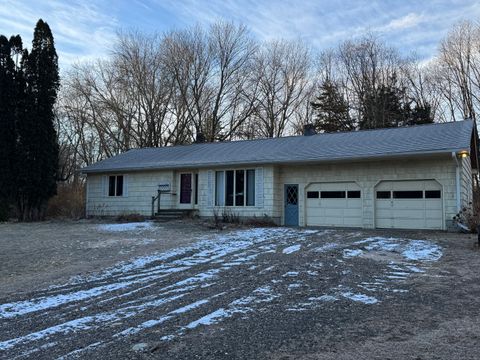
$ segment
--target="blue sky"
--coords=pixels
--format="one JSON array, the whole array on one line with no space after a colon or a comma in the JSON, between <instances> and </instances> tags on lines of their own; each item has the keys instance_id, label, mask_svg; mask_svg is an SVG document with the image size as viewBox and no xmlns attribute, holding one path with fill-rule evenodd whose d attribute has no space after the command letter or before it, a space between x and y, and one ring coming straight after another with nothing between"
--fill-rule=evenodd
<instances>
[{"instance_id":1,"label":"blue sky","mask_svg":"<svg viewBox=\"0 0 480 360\"><path fill-rule=\"evenodd\" d=\"M196 24L208 24L220 19L224 19L246 24L254 36L261 40L278 38L303 39L318 51L369 31L375 33L388 43L396 47L404 54L416 53L421 60L427 60L434 55L439 42L455 22L462 20L480 20L480 2L475 0L431 1L410 1L406 0L388 1L319 0L279 1L246 0L242 1L223 0L72 0L0 0L0 35L20 34L26 45L30 46L34 26L39 17L49 23L54 35L62 69L66 69L74 62L106 56L111 49L118 29L135 29L147 32L157 31L161 32Z\"/></svg>"}]
</instances>

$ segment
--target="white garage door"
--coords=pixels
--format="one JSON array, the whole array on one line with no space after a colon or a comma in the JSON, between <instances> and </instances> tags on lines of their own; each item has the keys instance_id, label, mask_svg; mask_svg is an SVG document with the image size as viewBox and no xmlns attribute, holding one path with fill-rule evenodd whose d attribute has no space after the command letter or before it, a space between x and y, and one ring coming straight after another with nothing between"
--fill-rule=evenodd
<instances>
[{"instance_id":1,"label":"white garage door","mask_svg":"<svg viewBox=\"0 0 480 360\"><path fill-rule=\"evenodd\" d=\"M308 187L306 191L306 224L309 226L329 226L352 227L363 227L362 214L362 194L360 188L356 183L348 183L329 183L313 184Z\"/></svg>"},{"instance_id":2,"label":"white garage door","mask_svg":"<svg viewBox=\"0 0 480 360\"><path fill-rule=\"evenodd\" d=\"M375 189L375 210L376 228L382 228L423 229L442 229L443 208L442 201L442 188L438 182L431 180L425 180L421 181L385 181L378 184Z\"/></svg>"}]
</instances>

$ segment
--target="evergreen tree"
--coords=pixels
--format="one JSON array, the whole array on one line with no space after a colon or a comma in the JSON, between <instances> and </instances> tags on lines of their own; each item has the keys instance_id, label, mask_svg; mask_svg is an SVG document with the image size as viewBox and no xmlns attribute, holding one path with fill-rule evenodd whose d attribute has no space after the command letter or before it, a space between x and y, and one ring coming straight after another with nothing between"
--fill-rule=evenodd
<instances>
[{"instance_id":1,"label":"evergreen tree","mask_svg":"<svg viewBox=\"0 0 480 360\"><path fill-rule=\"evenodd\" d=\"M16 142L15 129L15 64L12 57L14 49L15 38L13 37L9 40L4 36L0 34L0 170L0 220L7 220L10 206L12 202L15 189L15 175L14 171Z\"/></svg>"},{"instance_id":2,"label":"evergreen tree","mask_svg":"<svg viewBox=\"0 0 480 360\"><path fill-rule=\"evenodd\" d=\"M349 113L349 106L347 102L340 92L337 86L329 80L327 80L320 86L320 93L315 102L311 102L311 106L316 111L315 126L316 132L327 132L350 131L354 130L355 128L354 122Z\"/></svg>"},{"instance_id":3,"label":"evergreen tree","mask_svg":"<svg viewBox=\"0 0 480 360\"><path fill-rule=\"evenodd\" d=\"M18 161L17 184L17 203L20 220L35 220L43 217L48 199L56 194L56 185L58 165L58 146L54 123L54 106L59 86L58 59L54 45L54 40L48 24L39 19L35 29L31 53L24 50L20 72L24 75L25 83L24 97L19 97L18 101L23 103L17 121L17 157ZM19 84L21 89L23 84Z\"/></svg>"},{"instance_id":4,"label":"evergreen tree","mask_svg":"<svg viewBox=\"0 0 480 360\"><path fill-rule=\"evenodd\" d=\"M406 124L410 113L409 105L406 101L405 89L398 86L395 76L391 80L390 85L383 84L376 88L365 92L365 96L361 101L361 118L359 122L360 129L370 129L396 127L401 126Z\"/></svg>"},{"instance_id":5,"label":"evergreen tree","mask_svg":"<svg viewBox=\"0 0 480 360\"><path fill-rule=\"evenodd\" d=\"M433 123L434 121L433 116L431 110L431 105L429 104L425 104L423 105L416 103L410 114L407 124L408 125L413 125Z\"/></svg>"}]
</instances>

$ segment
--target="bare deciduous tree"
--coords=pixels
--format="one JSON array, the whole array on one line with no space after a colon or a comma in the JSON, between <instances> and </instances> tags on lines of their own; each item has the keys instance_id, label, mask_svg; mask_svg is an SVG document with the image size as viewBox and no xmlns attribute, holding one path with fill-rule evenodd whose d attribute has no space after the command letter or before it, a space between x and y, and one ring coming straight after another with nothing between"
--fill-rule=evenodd
<instances>
[{"instance_id":1,"label":"bare deciduous tree","mask_svg":"<svg viewBox=\"0 0 480 360\"><path fill-rule=\"evenodd\" d=\"M310 77L311 61L309 49L301 43L284 41L274 41L264 45L258 53L255 59L254 78L254 83L258 84L258 89L255 94L254 102L255 106L254 114L255 128L256 133L262 137L278 137L284 135L289 126L295 122L299 122L298 118L304 110L311 95L312 81Z\"/></svg>"}]
</instances>

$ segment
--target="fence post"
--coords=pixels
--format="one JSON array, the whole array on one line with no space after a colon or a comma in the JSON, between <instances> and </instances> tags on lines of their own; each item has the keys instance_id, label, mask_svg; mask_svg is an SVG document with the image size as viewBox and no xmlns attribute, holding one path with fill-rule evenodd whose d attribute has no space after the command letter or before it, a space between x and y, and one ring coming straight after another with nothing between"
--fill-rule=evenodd
<instances>
[{"instance_id":1,"label":"fence post","mask_svg":"<svg viewBox=\"0 0 480 360\"><path fill-rule=\"evenodd\" d=\"M158 193L158 200L157 209L157 213L161 212L160 211L160 203L161 191L159 188Z\"/></svg>"}]
</instances>

